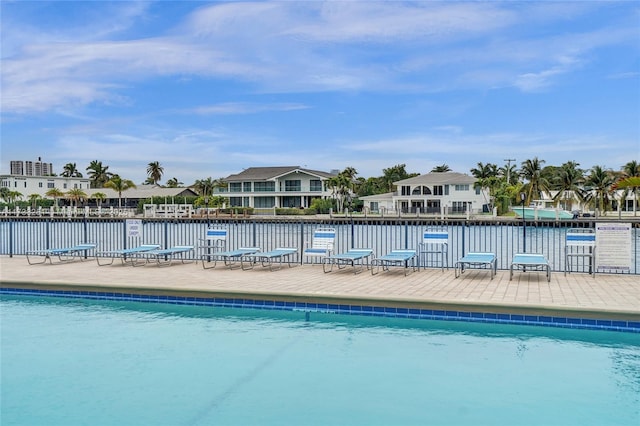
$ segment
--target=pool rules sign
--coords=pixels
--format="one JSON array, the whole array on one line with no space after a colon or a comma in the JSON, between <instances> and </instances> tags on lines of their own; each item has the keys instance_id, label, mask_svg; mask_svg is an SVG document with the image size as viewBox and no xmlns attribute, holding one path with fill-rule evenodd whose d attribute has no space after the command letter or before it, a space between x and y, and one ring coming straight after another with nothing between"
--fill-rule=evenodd
<instances>
[{"instance_id":1,"label":"pool rules sign","mask_svg":"<svg viewBox=\"0 0 640 426\"><path fill-rule=\"evenodd\" d=\"M632 260L632 248L631 227L631 223L596 223L596 270L606 272L630 272Z\"/></svg>"}]
</instances>

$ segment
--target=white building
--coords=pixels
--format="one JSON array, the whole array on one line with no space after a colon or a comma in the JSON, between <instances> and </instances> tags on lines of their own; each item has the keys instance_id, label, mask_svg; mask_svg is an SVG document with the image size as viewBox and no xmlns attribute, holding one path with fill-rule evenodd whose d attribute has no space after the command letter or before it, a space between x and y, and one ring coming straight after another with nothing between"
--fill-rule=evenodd
<instances>
[{"instance_id":1,"label":"white building","mask_svg":"<svg viewBox=\"0 0 640 426\"><path fill-rule=\"evenodd\" d=\"M298 166L284 166L282 167L251 167L238 174L232 175L224 179L228 184L227 193L219 194L229 198L231 207L274 208L309 208L314 198L329 198L331 194L324 182L335 175L324 172L305 169Z\"/></svg>"},{"instance_id":2,"label":"white building","mask_svg":"<svg viewBox=\"0 0 640 426\"><path fill-rule=\"evenodd\" d=\"M7 188L13 192L19 192L25 200L30 194L37 194L44 198L49 190L56 188L64 193L72 189L80 189L88 192L90 187L90 182L89 178L46 176L10 175L0 175L0 187Z\"/></svg>"},{"instance_id":3,"label":"white building","mask_svg":"<svg viewBox=\"0 0 640 426\"><path fill-rule=\"evenodd\" d=\"M433 172L395 182L397 192L361 197L365 207L370 211L391 210L403 212L438 213L446 212L451 213L480 213L484 211L488 211L489 197L488 191L473 187L478 180L470 175L454 172Z\"/></svg>"}]
</instances>

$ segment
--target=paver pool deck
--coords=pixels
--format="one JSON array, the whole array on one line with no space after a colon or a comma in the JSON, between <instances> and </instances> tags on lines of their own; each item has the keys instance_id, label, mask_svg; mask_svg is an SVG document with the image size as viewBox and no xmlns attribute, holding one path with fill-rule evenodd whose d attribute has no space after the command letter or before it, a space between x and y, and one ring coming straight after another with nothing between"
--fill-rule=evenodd
<instances>
[{"instance_id":1,"label":"paver pool deck","mask_svg":"<svg viewBox=\"0 0 640 426\"><path fill-rule=\"evenodd\" d=\"M77 261L60 264L29 265L24 256L1 256L0 261L0 287L61 289L203 297L229 297L324 303L357 304L485 312L573 316L585 318L602 318L640 321L640 275L598 274L594 278L590 274L553 272L549 283L542 272L516 272L510 282L509 271L499 270L492 281L488 270L468 270L459 278L455 278L454 269L423 269L406 276L398 269L372 276L368 270L355 275L350 268L324 273L321 265L302 265L290 268L285 265L282 269L272 272L260 267L251 270L231 269L219 266L214 269L203 270L201 263L175 263L167 267L158 267L151 264L139 267L126 266L116 263L110 266L98 266L94 260Z\"/></svg>"}]
</instances>

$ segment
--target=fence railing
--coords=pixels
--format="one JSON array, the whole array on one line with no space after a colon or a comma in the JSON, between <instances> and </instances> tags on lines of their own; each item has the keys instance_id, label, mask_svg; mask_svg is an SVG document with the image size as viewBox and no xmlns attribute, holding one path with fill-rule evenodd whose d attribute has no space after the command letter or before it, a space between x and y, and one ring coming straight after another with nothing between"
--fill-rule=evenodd
<instances>
[{"instance_id":1,"label":"fence railing","mask_svg":"<svg viewBox=\"0 0 640 426\"><path fill-rule=\"evenodd\" d=\"M423 229L435 226L449 231L448 262L450 266L466 253L476 251L496 253L498 269L508 269L515 252L544 253L555 271L564 271L564 252L566 233L577 228L595 229L596 220L554 221L436 220L392 218L384 219L348 218L316 219L312 218L268 219L258 217L211 219L138 219L143 225L139 236L128 236L128 220L123 218L55 218L0 218L0 255L23 255L28 251L70 246L83 242L92 242L98 245L97 251L119 250L145 243L154 243L166 247L177 245L201 246L207 229L213 226L228 229L227 249L253 245L268 251L278 247L296 247L301 250L311 243L314 230L319 227L332 227L336 229L335 253L354 248L370 248L380 255L394 249L418 249ZM630 273L640 275L640 220L632 221L632 263ZM436 258L426 257L424 266L439 267ZM574 265L573 271L589 271L592 265ZM200 254L195 250L191 256L195 258Z\"/></svg>"}]
</instances>

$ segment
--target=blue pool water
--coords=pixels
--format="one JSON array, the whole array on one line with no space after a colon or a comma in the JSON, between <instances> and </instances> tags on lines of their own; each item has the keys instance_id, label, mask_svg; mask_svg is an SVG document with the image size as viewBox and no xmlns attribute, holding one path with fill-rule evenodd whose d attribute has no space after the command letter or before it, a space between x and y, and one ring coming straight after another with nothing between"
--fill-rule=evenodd
<instances>
[{"instance_id":1,"label":"blue pool water","mask_svg":"<svg viewBox=\"0 0 640 426\"><path fill-rule=\"evenodd\" d=\"M1 333L1 425L401 425L640 425L640 338L639 334L505 325L370 318L288 312L273 312L165 305L3 296L0 305Z\"/></svg>"}]
</instances>

